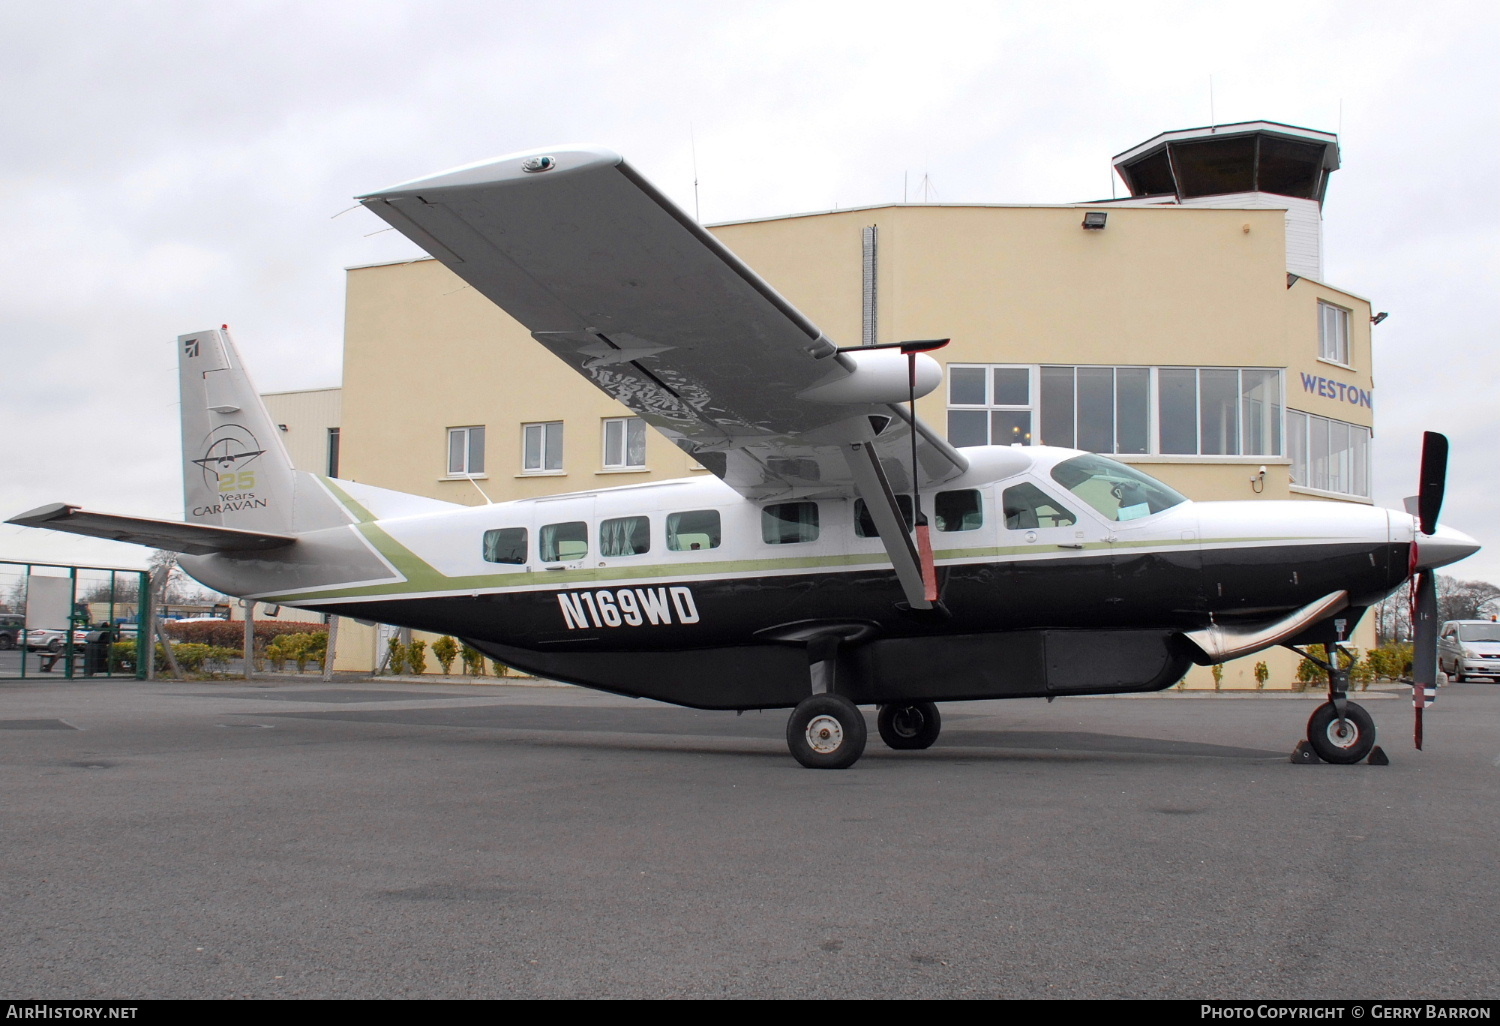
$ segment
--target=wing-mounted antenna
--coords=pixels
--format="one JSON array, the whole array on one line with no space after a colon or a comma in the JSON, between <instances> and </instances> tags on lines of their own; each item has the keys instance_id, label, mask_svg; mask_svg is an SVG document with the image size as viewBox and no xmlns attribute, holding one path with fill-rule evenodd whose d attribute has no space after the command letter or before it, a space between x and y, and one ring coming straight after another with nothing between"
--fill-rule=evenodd
<instances>
[{"instance_id":1,"label":"wing-mounted antenna","mask_svg":"<svg viewBox=\"0 0 1500 1026\"><path fill-rule=\"evenodd\" d=\"M911 479L913 494L913 515L910 535L903 524L898 503L873 448L867 445L848 446L848 457L856 488L866 505L895 568L910 608L923 611L939 608L939 591L930 536L930 526L921 505L920 470L918 463L918 431L911 430ZM911 425L916 425L915 399L918 393L918 355L945 347L952 339L943 338L840 348L840 354L895 349L908 358L908 402Z\"/></svg>"}]
</instances>

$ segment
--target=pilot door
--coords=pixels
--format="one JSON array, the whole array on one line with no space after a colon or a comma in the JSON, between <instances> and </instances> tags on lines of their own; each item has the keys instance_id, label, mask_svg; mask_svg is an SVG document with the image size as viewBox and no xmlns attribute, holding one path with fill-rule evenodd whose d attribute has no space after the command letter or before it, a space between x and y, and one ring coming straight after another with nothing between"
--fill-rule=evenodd
<instances>
[{"instance_id":1,"label":"pilot door","mask_svg":"<svg viewBox=\"0 0 1500 1026\"><path fill-rule=\"evenodd\" d=\"M1059 490L1059 494L1023 477L995 485L1004 613L1005 621L1020 627L1090 626L1097 622L1097 603L1110 587L1112 572L1107 530L1077 498Z\"/></svg>"}]
</instances>

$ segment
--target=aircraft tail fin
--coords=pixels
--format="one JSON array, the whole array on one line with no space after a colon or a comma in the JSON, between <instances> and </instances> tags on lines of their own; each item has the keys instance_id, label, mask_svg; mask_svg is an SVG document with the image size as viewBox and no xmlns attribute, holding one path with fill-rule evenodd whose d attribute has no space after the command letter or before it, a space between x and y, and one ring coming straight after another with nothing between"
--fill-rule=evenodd
<instances>
[{"instance_id":1,"label":"aircraft tail fin","mask_svg":"<svg viewBox=\"0 0 1500 1026\"><path fill-rule=\"evenodd\" d=\"M297 474L283 444L279 430L263 406L226 328L183 335L178 337L184 486L184 517L187 523L287 535L313 526L296 522Z\"/></svg>"}]
</instances>

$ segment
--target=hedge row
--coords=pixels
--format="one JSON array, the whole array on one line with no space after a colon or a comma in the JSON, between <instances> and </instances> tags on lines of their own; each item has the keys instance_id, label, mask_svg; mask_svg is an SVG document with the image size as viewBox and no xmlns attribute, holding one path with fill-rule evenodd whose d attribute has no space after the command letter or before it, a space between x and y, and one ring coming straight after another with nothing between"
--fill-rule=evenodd
<instances>
[{"instance_id":1,"label":"hedge row","mask_svg":"<svg viewBox=\"0 0 1500 1026\"><path fill-rule=\"evenodd\" d=\"M244 635L244 621L223 621L213 622L201 621L186 623L164 623L165 632L176 642L202 644L218 647L231 647L239 651L243 651ZM258 647L267 645L274 639L285 635L326 633L328 625L321 623L311 623L257 620L253 626Z\"/></svg>"}]
</instances>

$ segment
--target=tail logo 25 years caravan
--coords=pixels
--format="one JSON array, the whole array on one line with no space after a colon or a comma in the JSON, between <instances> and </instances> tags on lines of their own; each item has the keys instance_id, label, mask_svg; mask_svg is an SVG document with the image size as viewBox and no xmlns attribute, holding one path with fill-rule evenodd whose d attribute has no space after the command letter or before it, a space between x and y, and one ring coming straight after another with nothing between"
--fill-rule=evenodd
<instances>
[{"instance_id":1,"label":"tail logo 25 years caravan","mask_svg":"<svg viewBox=\"0 0 1500 1026\"><path fill-rule=\"evenodd\" d=\"M667 587L606 589L592 591L560 592L557 596L565 625L569 630L608 627L698 623L700 618L691 589L684 586Z\"/></svg>"},{"instance_id":2,"label":"tail logo 25 years caravan","mask_svg":"<svg viewBox=\"0 0 1500 1026\"><path fill-rule=\"evenodd\" d=\"M217 501L192 507L192 516L204 516L244 509L268 507L268 500L255 495L257 473L251 465L265 452L253 434L242 425L230 424L214 428L206 437L201 447L202 457L191 461L200 467L206 488L218 496Z\"/></svg>"}]
</instances>

